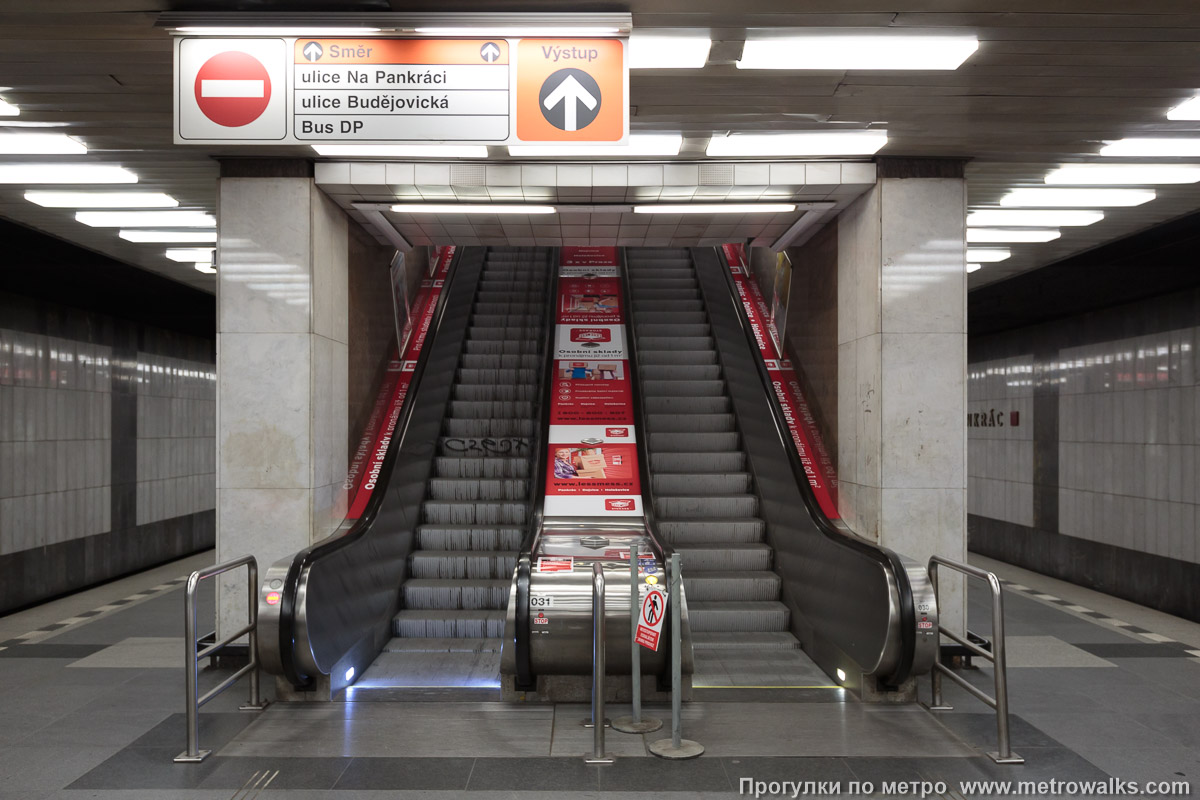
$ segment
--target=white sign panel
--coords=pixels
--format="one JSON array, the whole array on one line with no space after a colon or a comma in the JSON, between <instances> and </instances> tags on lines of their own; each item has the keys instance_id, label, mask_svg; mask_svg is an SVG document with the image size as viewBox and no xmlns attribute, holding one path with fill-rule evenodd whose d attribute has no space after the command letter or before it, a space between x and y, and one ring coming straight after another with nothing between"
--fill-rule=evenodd
<instances>
[{"instance_id":1,"label":"white sign panel","mask_svg":"<svg viewBox=\"0 0 1200 800\"><path fill-rule=\"evenodd\" d=\"M229 140L276 143L287 138L288 125L287 42L281 39L230 40L212 39L185 39L178 41L176 55L177 94L176 101L177 141Z\"/></svg>"}]
</instances>

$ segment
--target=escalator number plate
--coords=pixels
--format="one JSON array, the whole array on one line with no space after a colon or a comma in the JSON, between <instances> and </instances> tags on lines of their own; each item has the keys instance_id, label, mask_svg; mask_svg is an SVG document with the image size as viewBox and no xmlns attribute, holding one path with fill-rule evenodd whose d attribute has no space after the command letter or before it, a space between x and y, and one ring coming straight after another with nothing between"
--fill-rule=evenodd
<instances>
[{"instance_id":1,"label":"escalator number plate","mask_svg":"<svg viewBox=\"0 0 1200 800\"><path fill-rule=\"evenodd\" d=\"M549 608L554 607L554 595L532 595L531 593L529 600L529 606L534 609Z\"/></svg>"}]
</instances>

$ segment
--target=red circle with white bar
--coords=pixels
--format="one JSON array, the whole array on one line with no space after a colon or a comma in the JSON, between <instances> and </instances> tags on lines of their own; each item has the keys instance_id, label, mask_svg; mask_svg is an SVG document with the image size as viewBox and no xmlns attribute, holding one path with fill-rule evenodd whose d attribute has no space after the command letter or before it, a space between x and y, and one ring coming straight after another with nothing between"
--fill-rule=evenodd
<instances>
[{"instance_id":1,"label":"red circle with white bar","mask_svg":"<svg viewBox=\"0 0 1200 800\"><path fill-rule=\"evenodd\" d=\"M272 86L266 67L255 57L241 51L227 51L209 58L197 72L194 89L197 104L202 113L212 122L225 127L240 127L252 123L262 115L270 102Z\"/></svg>"}]
</instances>

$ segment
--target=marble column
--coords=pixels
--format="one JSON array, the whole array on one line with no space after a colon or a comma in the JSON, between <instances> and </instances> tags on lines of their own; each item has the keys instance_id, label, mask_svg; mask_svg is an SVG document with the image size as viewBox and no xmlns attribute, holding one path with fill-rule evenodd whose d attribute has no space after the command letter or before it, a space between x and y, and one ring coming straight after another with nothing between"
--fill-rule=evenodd
<instances>
[{"instance_id":1,"label":"marble column","mask_svg":"<svg viewBox=\"0 0 1200 800\"><path fill-rule=\"evenodd\" d=\"M348 217L315 186L304 162L224 163L218 191L217 476L217 561L225 561L248 553L257 556L261 573L274 562L330 534L345 516L346 498L342 484L347 470L348 298ZM234 573L218 585L220 630L233 630L245 623L245 575Z\"/></svg>"},{"instance_id":2,"label":"marble column","mask_svg":"<svg viewBox=\"0 0 1200 800\"><path fill-rule=\"evenodd\" d=\"M878 184L838 217L838 412L839 504L844 521L857 533L923 563L934 553L960 561L966 557L966 306L965 229L966 187L960 162L880 158ZM965 625L965 598L961 579L942 573L941 624L961 633Z\"/></svg>"}]
</instances>

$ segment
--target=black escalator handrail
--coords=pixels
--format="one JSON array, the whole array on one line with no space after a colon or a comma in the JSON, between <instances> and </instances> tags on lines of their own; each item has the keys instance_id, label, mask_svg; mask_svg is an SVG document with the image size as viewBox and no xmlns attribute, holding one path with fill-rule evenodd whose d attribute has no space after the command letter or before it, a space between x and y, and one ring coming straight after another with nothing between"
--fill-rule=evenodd
<instances>
[{"instance_id":1,"label":"black escalator handrail","mask_svg":"<svg viewBox=\"0 0 1200 800\"><path fill-rule=\"evenodd\" d=\"M649 461L649 432L642 394L640 372L637 353L636 324L634 320L632 287L627 265L627 248L621 248L619 252L619 264L621 285L625 300L623 305L625 316L624 328L627 342L628 379L630 383L635 426L638 433L636 448L642 484L643 512L645 529L658 558L665 565L674 551L673 547L659 536L655 514L655 496Z\"/></svg>"},{"instance_id":2,"label":"black escalator handrail","mask_svg":"<svg viewBox=\"0 0 1200 800\"><path fill-rule=\"evenodd\" d=\"M460 248L455 254L446 275L434 314L410 381L394 433L381 466L376 486L360 518L343 533L335 533L298 552L289 567L281 593L279 624L279 653L284 677L298 690L310 689L313 684L313 676L301 674L294 654L297 598L301 575L316 562L361 540L370 530L386 495L391 473L398 454L402 448L415 406L420 383L433 347L433 342L445 316L451 285L465 249Z\"/></svg>"},{"instance_id":3,"label":"black escalator handrail","mask_svg":"<svg viewBox=\"0 0 1200 800\"><path fill-rule=\"evenodd\" d=\"M556 350L559 262L557 248L550 248L547 256L551 277L548 288L546 307L544 350L541 379L541 398L538 423L538 445L534 455L535 463L530 487L531 513L528 527L519 552L516 570L515 651L517 688L526 689L532 688L534 679L532 673L530 650L529 594L532 568L532 555L542 531L544 520L545 486L548 459L550 410L553 399L554 369Z\"/></svg>"},{"instance_id":4,"label":"black escalator handrail","mask_svg":"<svg viewBox=\"0 0 1200 800\"><path fill-rule=\"evenodd\" d=\"M901 656L897 668L887 679L892 686L899 686L909 677L915 656L916 640L916 615L914 598L908 573L898 555L892 550L862 538L850 531L843 531L833 524L821 509L795 447L786 421L765 363L759 355L759 347L743 306L729 265L721 248L714 248L724 273L737 319L752 353L757 372L769 400L768 404L776 430L789 461L795 481L809 515L819 531L835 545L848 548L875 561L892 575L898 589L901 623Z\"/></svg>"}]
</instances>

